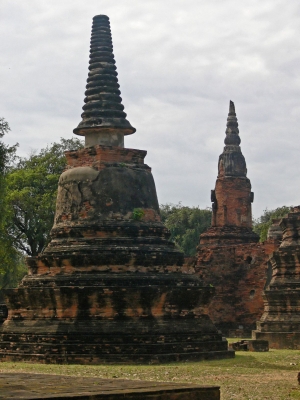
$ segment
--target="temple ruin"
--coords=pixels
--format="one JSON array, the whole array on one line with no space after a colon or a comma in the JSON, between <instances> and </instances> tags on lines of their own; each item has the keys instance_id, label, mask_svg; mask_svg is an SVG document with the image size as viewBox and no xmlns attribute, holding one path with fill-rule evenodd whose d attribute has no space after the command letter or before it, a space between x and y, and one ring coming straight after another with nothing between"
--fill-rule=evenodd
<instances>
[{"instance_id":1,"label":"temple ruin","mask_svg":"<svg viewBox=\"0 0 300 400\"><path fill-rule=\"evenodd\" d=\"M213 285L216 289L216 293L209 306L209 314L215 324L224 334L232 336L247 336L255 326L256 321L261 317L263 310L263 303L262 292L266 281L268 256L279 244L278 238L274 239L274 235L266 243L258 243L259 237L252 229L252 217L251 204L254 199L250 181L247 177L247 171L245 159L241 151L238 125L234 103L230 101L229 111L226 130L225 146L218 163L218 175L215 188L211 193L212 209L212 223L210 228L200 236L200 241L195 269L205 283Z\"/></svg>"},{"instance_id":2,"label":"temple ruin","mask_svg":"<svg viewBox=\"0 0 300 400\"><path fill-rule=\"evenodd\" d=\"M1 329L0 356L2 360L20 360L59 363L124 363L128 362L145 363L195 360L234 357L234 352L228 350L227 343L207 315L207 308L214 290L209 284L205 286L197 276L184 270L182 255L169 240L169 232L161 222L155 186L150 167L143 162L147 151L124 148L124 135L134 134L135 130L127 120L120 93L113 51L109 20L106 15L94 16L91 40L89 71L86 88L82 119L74 133L85 137L85 148L77 151L68 151L66 155L68 164L59 181L55 220L51 233L51 242L41 254L27 259L29 273L22 281L18 288L4 291L9 314ZM257 239L248 228L247 235Z\"/></svg>"},{"instance_id":3,"label":"temple ruin","mask_svg":"<svg viewBox=\"0 0 300 400\"><path fill-rule=\"evenodd\" d=\"M257 328L252 333L253 339L268 340L270 348L285 349L300 349L300 243L300 206L297 206L285 217L280 220L279 224L282 230L283 237L282 242L278 250L272 253L269 260L270 272L263 295L264 301L264 312L261 318L257 323Z\"/></svg>"}]
</instances>

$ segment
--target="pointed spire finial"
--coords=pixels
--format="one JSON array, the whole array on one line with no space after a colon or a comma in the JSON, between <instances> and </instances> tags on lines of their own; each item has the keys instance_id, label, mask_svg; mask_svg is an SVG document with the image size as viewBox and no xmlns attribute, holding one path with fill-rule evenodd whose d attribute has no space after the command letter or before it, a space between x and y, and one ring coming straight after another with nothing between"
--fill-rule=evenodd
<instances>
[{"instance_id":1,"label":"pointed spire finial","mask_svg":"<svg viewBox=\"0 0 300 400\"><path fill-rule=\"evenodd\" d=\"M235 107L234 103L230 100L229 109L229 114L232 114L236 115L235 112Z\"/></svg>"},{"instance_id":2,"label":"pointed spire finial","mask_svg":"<svg viewBox=\"0 0 300 400\"><path fill-rule=\"evenodd\" d=\"M225 145L234 145L238 146L239 145L241 141L239 135L238 123L237 121L234 103L230 100L229 108L229 112L227 120L226 136L225 141L224 140Z\"/></svg>"},{"instance_id":3,"label":"pointed spire finial","mask_svg":"<svg viewBox=\"0 0 300 400\"><path fill-rule=\"evenodd\" d=\"M236 115L234 103L230 99L229 107L229 111L227 121L225 144L224 151L219 157L218 172L218 176L242 176L246 177L247 171L245 160L242 154L240 146L239 146L241 141L239 135L238 123Z\"/></svg>"},{"instance_id":4,"label":"pointed spire finial","mask_svg":"<svg viewBox=\"0 0 300 400\"><path fill-rule=\"evenodd\" d=\"M92 34L91 37L89 71L86 88L82 117L82 120L74 131L75 134L85 136L87 146L98 144L110 145L123 147L124 143L124 135L132 134L136 131L126 118L120 93L114 57L109 18L105 15L98 15L93 18Z\"/></svg>"}]
</instances>

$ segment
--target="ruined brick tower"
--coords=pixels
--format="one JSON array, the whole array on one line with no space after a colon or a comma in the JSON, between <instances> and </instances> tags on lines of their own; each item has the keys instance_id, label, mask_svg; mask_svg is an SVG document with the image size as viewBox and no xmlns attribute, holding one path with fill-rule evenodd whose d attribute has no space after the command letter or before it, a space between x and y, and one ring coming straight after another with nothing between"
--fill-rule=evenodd
<instances>
[{"instance_id":1,"label":"ruined brick tower","mask_svg":"<svg viewBox=\"0 0 300 400\"><path fill-rule=\"evenodd\" d=\"M282 242L279 248L271 254L269 261L271 272L263 294L264 302L264 312L261 318L257 323L257 329L252 332L252 338L257 339L268 340L271 348L284 349L300 349L300 245L300 206L296 206L286 217L282 218L279 224L282 230L283 234Z\"/></svg>"},{"instance_id":2,"label":"ruined brick tower","mask_svg":"<svg viewBox=\"0 0 300 400\"><path fill-rule=\"evenodd\" d=\"M211 193L212 209L212 227L201 236L201 244L223 244L252 243L258 241L258 236L252 231L252 219L251 204L255 195L251 191L251 185L250 181L247 177L247 171L245 159L241 151L238 124L236 116L234 103L230 100L229 115L228 113L224 152L219 156L218 169L218 175L215 188Z\"/></svg>"},{"instance_id":3,"label":"ruined brick tower","mask_svg":"<svg viewBox=\"0 0 300 400\"><path fill-rule=\"evenodd\" d=\"M66 153L68 164L66 171L60 176L54 225L51 232L51 242L40 256L28 258L29 273L17 289L9 289L5 293L9 314L1 329L0 358L10 360L29 360L45 362L78 363L92 363L157 362L232 357L233 353L227 350L227 345L207 315L207 305L214 290L208 286L204 286L198 277L183 270L183 256L169 240L169 232L161 222L155 186L150 167L143 163L147 151L124 148L124 135L136 132L127 120L121 100L114 58L108 17L100 15L93 18L89 73L82 121L73 132L85 136L85 148L78 151L70 151Z\"/></svg>"},{"instance_id":4,"label":"ruined brick tower","mask_svg":"<svg viewBox=\"0 0 300 400\"><path fill-rule=\"evenodd\" d=\"M252 219L251 204L253 200L253 194L250 181L247 177L246 163L240 147L240 138L234 103L230 101L229 111L226 130L225 145L223 152L219 157L218 168L218 175L215 188L211 193L212 207L213 211L211 227L200 236L200 242L198 249L196 272L201 276L205 283L213 285L217 291L209 306L209 314L216 326L228 335L233 331L239 331L243 334L248 333L255 327L256 318L261 316L263 309L262 292L266 277L266 261L271 247L266 248L263 244L258 243L259 237L252 229Z\"/></svg>"}]
</instances>

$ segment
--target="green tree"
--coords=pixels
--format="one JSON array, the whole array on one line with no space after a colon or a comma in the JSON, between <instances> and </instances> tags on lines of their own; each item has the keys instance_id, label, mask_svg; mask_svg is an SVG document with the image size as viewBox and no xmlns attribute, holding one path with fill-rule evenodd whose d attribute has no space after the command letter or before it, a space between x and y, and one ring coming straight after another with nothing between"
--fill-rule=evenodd
<instances>
[{"instance_id":1,"label":"green tree","mask_svg":"<svg viewBox=\"0 0 300 400\"><path fill-rule=\"evenodd\" d=\"M12 145L14 146L9 146L4 143L0 140L0 174L2 179L16 157L16 152L18 145L18 144ZM7 134L10 130L10 128L8 123L4 118L0 118L0 138L2 139L6 133Z\"/></svg>"},{"instance_id":2,"label":"green tree","mask_svg":"<svg viewBox=\"0 0 300 400\"><path fill-rule=\"evenodd\" d=\"M261 216L257 219L253 221L253 229L260 237L260 242L264 242L267 238L268 230L271 224L273 219L276 219L284 217L291 210L292 206L283 206L272 210L265 209L262 216Z\"/></svg>"},{"instance_id":3,"label":"green tree","mask_svg":"<svg viewBox=\"0 0 300 400\"><path fill-rule=\"evenodd\" d=\"M11 146L6 145L1 139L0 142L0 290L8 286L12 287L16 286L26 271L23 255L13 247L12 242L7 234L7 230L6 229L9 224L9 220L10 214L8 205L6 200L7 188L7 175L12 165L16 158L16 152L18 144ZM4 118L0 118L0 138L2 139L10 130L9 124ZM2 300L1 292L0 294L0 299Z\"/></svg>"},{"instance_id":4,"label":"green tree","mask_svg":"<svg viewBox=\"0 0 300 400\"><path fill-rule=\"evenodd\" d=\"M196 253L196 249L199 243L199 237L211 224L211 209L199 209L199 207L192 207L182 206L180 202L178 205L170 204L165 204L160 206L160 211L162 220L171 233L171 240L174 241L177 247L184 252L185 256L194 256Z\"/></svg>"},{"instance_id":5,"label":"green tree","mask_svg":"<svg viewBox=\"0 0 300 400\"><path fill-rule=\"evenodd\" d=\"M0 140L0 230L3 228L3 224L6 218L6 206L5 202L6 182L6 175L8 171L16 157L16 152L18 144L11 146L6 145L2 140ZM8 123L4 118L0 118L0 139L11 130Z\"/></svg>"},{"instance_id":6,"label":"green tree","mask_svg":"<svg viewBox=\"0 0 300 400\"><path fill-rule=\"evenodd\" d=\"M19 251L13 247L11 240L1 232L0 237L0 261L1 265L0 270L0 302L4 301L3 300L1 290L8 287L16 287L27 271L24 255Z\"/></svg>"},{"instance_id":7,"label":"green tree","mask_svg":"<svg viewBox=\"0 0 300 400\"><path fill-rule=\"evenodd\" d=\"M54 143L41 150L39 153L33 154L26 158L20 158L16 165L10 171L7 175L7 201L10 207L10 223L7 227L8 234L12 241L15 248L28 255L35 256L41 252L49 242L49 234L53 224L54 219L58 180L66 165L66 160L63 152L70 150L74 150L84 147L81 140L73 138L74 139L61 139L59 143Z\"/></svg>"}]
</instances>

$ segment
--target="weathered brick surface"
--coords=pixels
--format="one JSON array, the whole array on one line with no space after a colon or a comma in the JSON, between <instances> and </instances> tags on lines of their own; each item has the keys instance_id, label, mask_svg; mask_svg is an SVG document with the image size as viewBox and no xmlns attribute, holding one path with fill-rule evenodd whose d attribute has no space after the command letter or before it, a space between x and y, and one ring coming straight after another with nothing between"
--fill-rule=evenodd
<instances>
[{"instance_id":1,"label":"weathered brick surface","mask_svg":"<svg viewBox=\"0 0 300 400\"><path fill-rule=\"evenodd\" d=\"M215 194L218 206L215 209L215 222L214 226L224 226L229 225L231 226L251 228L252 223L251 206L251 186L250 181L247 177L223 176L219 174L215 188Z\"/></svg>"},{"instance_id":2,"label":"weathered brick surface","mask_svg":"<svg viewBox=\"0 0 300 400\"><path fill-rule=\"evenodd\" d=\"M234 352L227 350L227 343L207 315L207 306L214 292L213 288L207 286L183 264L183 256L169 239L170 233L161 222L155 184L149 167L144 164L145 151L123 148L124 135L135 131L126 119L119 93L111 45L106 43L110 40L108 17L98 16L94 18L91 49L90 71L87 86L83 120L73 132L85 136L86 149L67 152L68 167L60 177L54 225L51 231L51 242L39 257L28 258L29 272L17 289L6 290L5 296L9 311L1 330L0 357L5 360L19 360L61 363L121 363L132 362L139 363L181 361L234 357ZM98 51L105 42L103 53Z\"/></svg>"},{"instance_id":3,"label":"weathered brick surface","mask_svg":"<svg viewBox=\"0 0 300 400\"><path fill-rule=\"evenodd\" d=\"M271 348L283 348L300 349L300 246L300 206L293 209L294 210L281 220L280 225L283 232L283 240L278 250L271 254L269 261L271 269L271 276L268 280L263 294L264 302L264 312L260 320L257 324L257 328L253 333L253 338L268 340Z\"/></svg>"},{"instance_id":4,"label":"weathered brick surface","mask_svg":"<svg viewBox=\"0 0 300 400\"><path fill-rule=\"evenodd\" d=\"M220 388L217 386L204 386L188 384L181 384L169 382L157 382L137 381L117 379L106 379L83 377L59 376L55 375L39 374L3 373L0 376L0 399L10 400L19 399L71 399L94 400L113 400L122 399L127 400L131 399L172 400L181 400L185 399L196 400L220 400Z\"/></svg>"},{"instance_id":5,"label":"weathered brick surface","mask_svg":"<svg viewBox=\"0 0 300 400\"><path fill-rule=\"evenodd\" d=\"M108 166L111 166L112 164L116 164L116 166L126 167L126 164L137 165L141 168L145 167L147 169L151 168L144 164L144 159L147 153L146 151L142 150L123 148L119 147L94 145L96 146L86 148L76 151L68 151L65 153L67 158L68 168L88 166L92 167L96 170L101 170Z\"/></svg>"},{"instance_id":6,"label":"weathered brick surface","mask_svg":"<svg viewBox=\"0 0 300 400\"><path fill-rule=\"evenodd\" d=\"M231 103L228 117L224 150L219 159L218 174L215 188L212 192L213 209L212 226L200 236L195 271L205 283L215 287L216 293L209 306L209 314L215 324L226 336L231 332L239 331L242 336L249 333L254 327L257 319L263 314L263 302L262 293L267 277L267 262L269 254L279 246L279 237L273 237L264 243L258 243L258 235L253 232L251 206L253 199L250 180L246 176L247 171L244 157L241 152L238 126L233 103Z\"/></svg>"},{"instance_id":7,"label":"weathered brick surface","mask_svg":"<svg viewBox=\"0 0 300 400\"><path fill-rule=\"evenodd\" d=\"M269 351L269 345L268 341L264 340L240 340L242 341L235 342L230 344L229 346L235 351L241 351L260 352L265 352Z\"/></svg>"},{"instance_id":8,"label":"weathered brick surface","mask_svg":"<svg viewBox=\"0 0 300 400\"><path fill-rule=\"evenodd\" d=\"M199 246L197 264L195 268L196 272L206 284L210 284L215 288L216 293L209 305L208 309L210 316L217 327L227 334L232 330L240 329L249 333L255 326L257 320L261 317L263 310L263 302L262 293L266 282L267 272L267 260L272 247L268 244L263 243L259 244L254 243L250 244L244 244L219 246Z\"/></svg>"},{"instance_id":9,"label":"weathered brick surface","mask_svg":"<svg viewBox=\"0 0 300 400\"><path fill-rule=\"evenodd\" d=\"M222 154L220 155L218 165L218 175L215 188L211 193L212 209L212 224L211 228L201 235L201 245L221 245L230 244L235 245L241 243L253 243L258 242L259 238L252 230L252 215L251 204L255 196L251 190L251 184L246 175L247 171L245 159L239 146L240 140L237 120L234 105L231 101L230 108L228 116L225 142L225 146Z\"/></svg>"},{"instance_id":10,"label":"weathered brick surface","mask_svg":"<svg viewBox=\"0 0 300 400\"><path fill-rule=\"evenodd\" d=\"M6 290L5 295L9 310L8 317L2 328L0 358L7 360L22 360L44 362L96 363L161 362L196 360L231 357L235 354L227 349L227 345L207 315L207 307L214 292L213 288L203 285L199 278L183 267L183 256L168 239L170 234L160 221L155 188L151 189L152 180L139 181L139 174L144 171L132 167L133 163L127 160L126 171L138 185L128 187L124 178L124 167L116 167L112 164L96 173L102 174L108 169L113 169L110 199L119 209L118 220L109 209L106 202L102 202L101 186L97 186L97 179L90 179L90 174L77 173L78 166L66 170L72 172L72 179L66 180L64 172L60 180L55 223L51 233L52 240L44 252L37 257L28 258L29 273L17 289ZM87 201L94 205L94 211L86 216L81 211ZM138 219L134 219L133 211L137 205L142 212ZM60 218L62 213L68 213L72 216L67 219ZM147 199L143 200L143 192L147 193Z\"/></svg>"},{"instance_id":11,"label":"weathered brick surface","mask_svg":"<svg viewBox=\"0 0 300 400\"><path fill-rule=\"evenodd\" d=\"M269 342L266 340L249 340L248 343L249 351L258 352L264 352L269 351Z\"/></svg>"}]
</instances>

